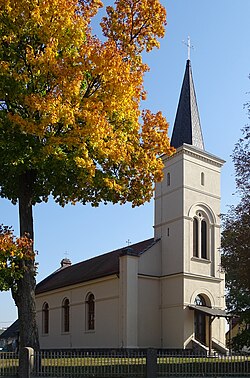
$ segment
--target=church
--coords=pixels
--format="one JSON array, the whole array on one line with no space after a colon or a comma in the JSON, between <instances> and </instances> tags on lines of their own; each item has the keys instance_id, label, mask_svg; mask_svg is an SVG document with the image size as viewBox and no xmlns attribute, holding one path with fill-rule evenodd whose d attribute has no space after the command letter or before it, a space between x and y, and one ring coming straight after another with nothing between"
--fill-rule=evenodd
<instances>
[{"instance_id":1,"label":"church","mask_svg":"<svg viewBox=\"0 0 250 378\"><path fill-rule=\"evenodd\" d=\"M186 66L172 135L171 144L177 149L172 157L162 157L164 164L164 180L155 187L155 206L154 237L126 247L72 265L68 259L63 259L60 268L38 284L36 290L37 316L39 331L41 349L68 348L159 348L200 350L209 353L213 350L226 353L225 342L225 324L224 275L220 267L220 173L224 161L205 150L191 68L191 63L188 58Z\"/></svg>"}]
</instances>

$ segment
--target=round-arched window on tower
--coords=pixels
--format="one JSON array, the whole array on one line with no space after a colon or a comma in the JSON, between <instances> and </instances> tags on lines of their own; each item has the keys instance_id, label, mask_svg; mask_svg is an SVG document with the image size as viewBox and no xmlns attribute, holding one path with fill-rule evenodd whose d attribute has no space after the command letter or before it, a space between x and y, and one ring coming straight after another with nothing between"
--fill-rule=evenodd
<instances>
[{"instance_id":1,"label":"round-arched window on tower","mask_svg":"<svg viewBox=\"0 0 250 378\"><path fill-rule=\"evenodd\" d=\"M207 259L207 222L203 219L201 223L201 258Z\"/></svg>"},{"instance_id":2,"label":"round-arched window on tower","mask_svg":"<svg viewBox=\"0 0 250 378\"><path fill-rule=\"evenodd\" d=\"M193 256L195 257L199 257L199 250L198 245L199 247L198 240L198 234L199 230L198 225L198 219L195 217L193 220Z\"/></svg>"},{"instance_id":3,"label":"round-arched window on tower","mask_svg":"<svg viewBox=\"0 0 250 378\"><path fill-rule=\"evenodd\" d=\"M211 246L210 242L212 234L211 235L209 218L205 212L201 210L197 210L194 215L192 221L192 256L200 259L204 259L209 260L211 257Z\"/></svg>"}]
</instances>

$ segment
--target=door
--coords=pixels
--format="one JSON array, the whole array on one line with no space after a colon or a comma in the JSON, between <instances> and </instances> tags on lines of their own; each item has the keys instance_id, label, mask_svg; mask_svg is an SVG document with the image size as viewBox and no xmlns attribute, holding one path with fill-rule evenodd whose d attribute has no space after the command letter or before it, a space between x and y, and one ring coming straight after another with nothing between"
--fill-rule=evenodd
<instances>
[{"instance_id":1,"label":"door","mask_svg":"<svg viewBox=\"0 0 250 378\"><path fill-rule=\"evenodd\" d=\"M195 339L205 345L206 345L206 315L203 313L197 310L195 310Z\"/></svg>"}]
</instances>

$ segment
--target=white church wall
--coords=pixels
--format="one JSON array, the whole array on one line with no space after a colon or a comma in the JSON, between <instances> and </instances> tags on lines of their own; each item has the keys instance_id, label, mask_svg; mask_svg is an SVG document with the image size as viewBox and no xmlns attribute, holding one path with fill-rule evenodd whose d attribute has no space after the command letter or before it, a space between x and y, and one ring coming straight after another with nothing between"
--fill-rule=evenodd
<instances>
[{"instance_id":1,"label":"white church wall","mask_svg":"<svg viewBox=\"0 0 250 378\"><path fill-rule=\"evenodd\" d=\"M48 293L37 295L36 299L37 305L37 311L39 330L40 344L41 348L62 348L105 347L119 347L119 342L118 338L119 332L119 288L118 279L115 275L76 286L62 290L57 290ZM86 325L86 295L91 292L95 295L95 329L92 331L88 331ZM70 331L65 334L62 330L62 300L67 297L70 302ZM45 335L42 331L42 307L44 302L49 303L49 333Z\"/></svg>"},{"instance_id":2,"label":"white church wall","mask_svg":"<svg viewBox=\"0 0 250 378\"><path fill-rule=\"evenodd\" d=\"M162 275L170 275L176 273L182 272L183 270L183 221L179 220L175 222L170 224L167 231L167 234L163 236L161 241L162 245Z\"/></svg>"},{"instance_id":3,"label":"white church wall","mask_svg":"<svg viewBox=\"0 0 250 378\"><path fill-rule=\"evenodd\" d=\"M191 345L190 342L194 337L195 332L194 329L194 311L191 310L187 307L185 307L183 311L184 311L184 318L185 326L183 332L183 344L184 348L190 348Z\"/></svg>"},{"instance_id":4,"label":"white church wall","mask_svg":"<svg viewBox=\"0 0 250 378\"><path fill-rule=\"evenodd\" d=\"M226 339L225 334L226 326L226 322L225 318L215 318L212 323L212 340L214 341L221 346L226 346Z\"/></svg>"},{"instance_id":5,"label":"white church wall","mask_svg":"<svg viewBox=\"0 0 250 378\"><path fill-rule=\"evenodd\" d=\"M187 149L185 154L184 152L184 167L185 171L184 182L184 186L189 187L198 191L199 195L207 192L211 196L215 196L216 199L220 194L220 168L215 160L208 160L208 158L203 157L201 152L200 156L190 153ZM203 185L201 178L201 173L204 173L203 178ZM209 153L207 157L211 156Z\"/></svg>"},{"instance_id":6,"label":"white church wall","mask_svg":"<svg viewBox=\"0 0 250 378\"><path fill-rule=\"evenodd\" d=\"M160 302L160 282L159 278L153 277L139 276L138 296L139 300L138 305L138 347L161 347L161 325Z\"/></svg>"},{"instance_id":7,"label":"white church wall","mask_svg":"<svg viewBox=\"0 0 250 378\"><path fill-rule=\"evenodd\" d=\"M178 274L171 276L161 278L161 305L162 327L162 347L171 348L183 348L183 331L185 326L184 322L183 303L183 285L182 274Z\"/></svg>"},{"instance_id":8,"label":"white church wall","mask_svg":"<svg viewBox=\"0 0 250 378\"><path fill-rule=\"evenodd\" d=\"M161 237L167 234L168 223L172 223L182 215L183 209L182 186L182 178L183 164L181 158L178 154L176 154L170 158L165 160L166 165L163 171L164 173L164 180L160 183L156 185L155 198L155 238Z\"/></svg>"},{"instance_id":9,"label":"white church wall","mask_svg":"<svg viewBox=\"0 0 250 378\"><path fill-rule=\"evenodd\" d=\"M119 310L118 310L120 322L119 323L119 327L120 331L119 334L120 342L119 340L120 347L124 347L131 348L137 347L138 343L138 260L139 260L138 256L128 255L121 256L119 260L120 265L119 282Z\"/></svg>"},{"instance_id":10,"label":"white church wall","mask_svg":"<svg viewBox=\"0 0 250 378\"><path fill-rule=\"evenodd\" d=\"M138 268L139 274L143 274L155 276L159 276L161 273L161 267L162 263L161 258L161 241L159 241L151 247L141 255L140 255Z\"/></svg>"}]
</instances>

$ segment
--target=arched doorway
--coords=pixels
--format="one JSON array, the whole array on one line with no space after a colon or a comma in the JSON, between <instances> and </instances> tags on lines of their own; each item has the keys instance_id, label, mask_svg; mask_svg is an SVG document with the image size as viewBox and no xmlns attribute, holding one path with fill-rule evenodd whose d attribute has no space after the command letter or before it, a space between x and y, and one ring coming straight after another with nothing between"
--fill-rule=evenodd
<instances>
[{"instance_id":1,"label":"arched doorway","mask_svg":"<svg viewBox=\"0 0 250 378\"><path fill-rule=\"evenodd\" d=\"M195 335L195 339L205 345L206 345L206 314L197 310L195 310L194 319L194 325ZM206 306L206 302L203 296L201 295L197 295L195 299L195 305L198 306Z\"/></svg>"}]
</instances>

